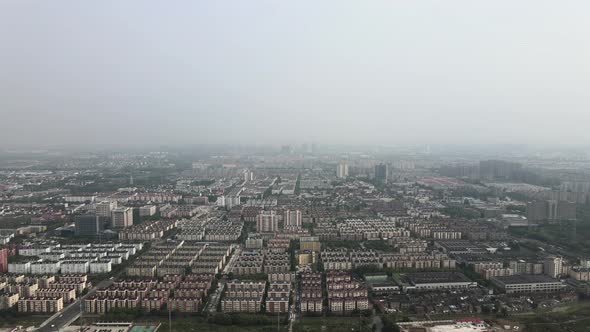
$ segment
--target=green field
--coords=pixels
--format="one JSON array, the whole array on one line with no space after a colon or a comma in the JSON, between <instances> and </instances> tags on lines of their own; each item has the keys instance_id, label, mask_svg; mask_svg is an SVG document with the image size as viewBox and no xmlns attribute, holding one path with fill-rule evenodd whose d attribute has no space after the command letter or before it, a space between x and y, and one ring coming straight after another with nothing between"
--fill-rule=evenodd
<instances>
[{"instance_id":1,"label":"green field","mask_svg":"<svg viewBox=\"0 0 590 332\"><path fill-rule=\"evenodd\" d=\"M590 331L590 302L581 302L574 304L553 308L549 311L527 314L510 316L508 319L515 320L525 325L525 331L530 331L537 332L546 331L550 332L555 331L567 331L571 332L584 331Z\"/></svg>"},{"instance_id":2,"label":"green field","mask_svg":"<svg viewBox=\"0 0 590 332\"><path fill-rule=\"evenodd\" d=\"M0 315L0 327L5 328L16 327L14 326L21 325L26 327L33 326L38 326L46 320L50 316L35 316L29 315L25 316L21 314L17 316L13 315Z\"/></svg>"},{"instance_id":3,"label":"green field","mask_svg":"<svg viewBox=\"0 0 590 332\"><path fill-rule=\"evenodd\" d=\"M277 331L277 326L268 325L264 326L236 326L238 325L224 326L202 323L190 324L186 325L181 322L173 322L172 327L172 331L179 332L185 331L202 332L270 332ZM163 322L159 330L164 332L169 331L168 324ZM280 331L288 331L288 326L281 326Z\"/></svg>"},{"instance_id":4,"label":"green field","mask_svg":"<svg viewBox=\"0 0 590 332\"><path fill-rule=\"evenodd\" d=\"M349 317L343 317L333 316L331 317L304 317L297 322L293 327L294 332L336 331L364 331L368 332L371 331L371 322L369 318Z\"/></svg>"},{"instance_id":5,"label":"green field","mask_svg":"<svg viewBox=\"0 0 590 332\"><path fill-rule=\"evenodd\" d=\"M573 222L566 222L562 225L541 225L537 227L529 229L527 228L511 228L510 233L516 236L553 244L560 246L572 252L583 254L590 254L590 222L584 221L578 221L575 226Z\"/></svg>"},{"instance_id":6,"label":"green field","mask_svg":"<svg viewBox=\"0 0 590 332\"><path fill-rule=\"evenodd\" d=\"M577 210L577 216L578 220L575 222L569 221L565 221L558 225L542 225L532 228L510 228L511 235L537 240L546 243L550 243L558 245L572 252L579 254L590 254L590 205L578 205Z\"/></svg>"},{"instance_id":7,"label":"green field","mask_svg":"<svg viewBox=\"0 0 590 332\"><path fill-rule=\"evenodd\" d=\"M220 319L217 323L209 321L207 318L198 316L172 316L172 326L171 331L179 332L183 331L206 332L224 332L228 331L265 332L277 331L277 322L276 317L264 315L251 315L243 314L226 316L219 314ZM169 331L168 317L154 315L152 316L144 316L134 319L138 324L154 322L159 322L162 324L158 331ZM280 320L280 331L288 331L288 326L284 325L284 319ZM236 320L238 316L241 323L234 323L232 319Z\"/></svg>"}]
</instances>

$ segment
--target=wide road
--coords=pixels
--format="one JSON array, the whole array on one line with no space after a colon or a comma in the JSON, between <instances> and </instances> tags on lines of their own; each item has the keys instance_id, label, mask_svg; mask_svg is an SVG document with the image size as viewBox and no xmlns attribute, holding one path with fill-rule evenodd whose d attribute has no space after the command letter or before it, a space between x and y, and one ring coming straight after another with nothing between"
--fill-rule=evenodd
<instances>
[{"instance_id":1,"label":"wide road","mask_svg":"<svg viewBox=\"0 0 590 332\"><path fill-rule=\"evenodd\" d=\"M209 300L205 304L203 312L209 312L213 313L217 311L218 305L221 299L221 296L227 282L227 276L231 271L237 260L241 252L240 246L238 245L235 250L232 254L228 262L221 272L222 276L218 283L217 287L214 291L209 297Z\"/></svg>"},{"instance_id":2,"label":"wide road","mask_svg":"<svg viewBox=\"0 0 590 332\"><path fill-rule=\"evenodd\" d=\"M301 281L297 278L294 284L295 287L293 297L294 295L294 300L289 311L289 327L288 331L291 332L293 331L293 324L297 321L299 313L300 313L301 309L301 284L300 286Z\"/></svg>"},{"instance_id":3,"label":"wide road","mask_svg":"<svg viewBox=\"0 0 590 332\"><path fill-rule=\"evenodd\" d=\"M217 308L224 288L227 281L227 278L224 276L222 276L218 283L218 285L214 292L210 296L208 301L205 305L203 311L212 313L217 312Z\"/></svg>"},{"instance_id":4,"label":"wide road","mask_svg":"<svg viewBox=\"0 0 590 332\"><path fill-rule=\"evenodd\" d=\"M230 259L222 271L222 274L225 275L229 274L232 270L236 262L240 255L242 250L240 246L238 244L235 249L233 253L231 255Z\"/></svg>"},{"instance_id":5,"label":"wide road","mask_svg":"<svg viewBox=\"0 0 590 332\"><path fill-rule=\"evenodd\" d=\"M58 331L72 323L75 318L80 315L81 311L80 305L85 298L93 295L98 289L103 288L107 288L113 284L113 280L104 280L95 286L85 295L78 299L63 310L57 314L53 316L44 322L42 327L39 328L35 331L44 332L53 332Z\"/></svg>"}]
</instances>

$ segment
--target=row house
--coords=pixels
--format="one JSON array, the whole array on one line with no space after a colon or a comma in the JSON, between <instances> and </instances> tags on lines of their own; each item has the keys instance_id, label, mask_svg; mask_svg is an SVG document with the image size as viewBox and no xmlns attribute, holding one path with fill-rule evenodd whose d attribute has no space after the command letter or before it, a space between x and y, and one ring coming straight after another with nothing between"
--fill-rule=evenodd
<instances>
[{"instance_id":1,"label":"row house","mask_svg":"<svg viewBox=\"0 0 590 332\"><path fill-rule=\"evenodd\" d=\"M62 297L26 297L20 299L17 303L18 312L25 313L32 313L47 314L56 313L60 311L64 308L64 302Z\"/></svg>"},{"instance_id":2,"label":"row house","mask_svg":"<svg viewBox=\"0 0 590 332\"><path fill-rule=\"evenodd\" d=\"M140 307L141 301L140 296L132 297L107 297L99 296L95 295L84 299L84 309L86 313L95 314L104 314L115 308L122 308L131 309Z\"/></svg>"},{"instance_id":3,"label":"row house","mask_svg":"<svg viewBox=\"0 0 590 332\"><path fill-rule=\"evenodd\" d=\"M176 297L168 299L168 305L171 311L186 313L198 313L201 307L202 303L201 297L177 297L176 293L175 296Z\"/></svg>"},{"instance_id":4,"label":"row house","mask_svg":"<svg viewBox=\"0 0 590 332\"><path fill-rule=\"evenodd\" d=\"M295 280L295 273L293 272L281 272L277 273L268 273L268 281L272 283L273 282L288 282L293 283Z\"/></svg>"},{"instance_id":5,"label":"row house","mask_svg":"<svg viewBox=\"0 0 590 332\"><path fill-rule=\"evenodd\" d=\"M360 284L361 283L353 279L349 272L334 271L327 273L326 278L328 293L328 303L330 310L334 313L348 313L354 310L365 310L369 309L368 298L368 292L366 287Z\"/></svg>"},{"instance_id":6,"label":"row house","mask_svg":"<svg viewBox=\"0 0 590 332\"><path fill-rule=\"evenodd\" d=\"M386 268L401 269L409 268L418 270L423 269L455 268L456 264L456 261L445 254L438 254L415 253L411 254L383 254L382 257L383 264Z\"/></svg>"},{"instance_id":7,"label":"row house","mask_svg":"<svg viewBox=\"0 0 590 332\"><path fill-rule=\"evenodd\" d=\"M268 296L267 300L266 301L266 309L268 313L287 313L289 309L289 297L278 297Z\"/></svg>"},{"instance_id":8,"label":"row house","mask_svg":"<svg viewBox=\"0 0 590 332\"><path fill-rule=\"evenodd\" d=\"M147 297L150 292L150 289L143 287L134 288L118 287L114 285L107 288L96 290L96 295L102 297L110 297L114 298L121 297L125 298L126 297L137 297L142 298Z\"/></svg>"},{"instance_id":9,"label":"row house","mask_svg":"<svg viewBox=\"0 0 590 332\"><path fill-rule=\"evenodd\" d=\"M149 297L141 300L141 307L143 310L148 312L157 311L161 310L166 300L166 298L160 297Z\"/></svg>"},{"instance_id":10,"label":"row house","mask_svg":"<svg viewBox=\"0 0 590 332\"><path fill-rule=\"evenodd\" d=\"M300 304L301 312L305 314L321 314L323 311L323 300L322 277L322 273L305 273L301 275L301 295Z\"/></svg>"},{"instance_id":11,"label":"row house","mask_svg":"<svg viewBox=\"0 0 590 332\"><path fill-rule=\"evenodd\" d=\"M85 274L63 274L59 276L59 282L62 283L87 283L88 281L88 276Z\"/></svg>"},{"instance_id":12,"label":"row house","mask_svg":"<svg viewBox=\"0 0 590 332\"><path fill-rule=\"evenodd\" d=\"M260 311L260 306L265 292L266 282L251 282L234 281L226 283L226 288L222 302L222 312L244 312L251 313Z\"/></svg>"},{"instance_id":13,"label":"row house","mask_svg":"<svg viewBox=\"0 0 590 332\"><path fill-rule=\"evenodd\" d=\"M300 307L302 313L317 314L321 314L323 311L323 296L320 296L316 297L302 298Z\"/></svg>"},{"instance_id":14,"label":"row house","mask_svg":"<svg viewBox=\"0 0 590 332\"><path fill-rule=\"evenodd\" d=\"M468 263L468 266L472 266L474 271L477 273L482 274L484 270L495 269L501 269L504 267L502 262L490 261L478 261L476 262Z\"/></svg>"},{"instance_id":15,"label":"row house","mask_svg":"<svg viewBox=\"0 0 590 332\"><path fill-rule=\"evenodd\" d=\"M261 311L262 295L258 297L225 297L221 302L221 308L222 312L227 313L237 312L248 313L256 313Z\"/></svg>"},{"instance_id":16,"label":"row house","mask_svg":"<svg viewBox=\"0 0 590 332\"><path fill-rule=\"evenodd\" d=\"M48 288L49 285L55 283L57 278L53 275L47 275L45 276L41 276L31 277L27 278L27 281L31 283L37 283L39 286L39 288Z\"/></svg>"},{"instance_id":17,"label":"row house","mask_svg":"<svg viewBox=\"0 0 590 332\"><path fill-rule=\"evenodd\" d=\"M207 290L203 289L185 288L179 288L174 291L174 297L185 298L202 298L206 296L207 294Z\"/></svg>"},{"instance_id":18,"label":"row house","mask_svg":"<svg viewBox=\"0 0 590 332\"><path fill-rule=\"evenodd\" d=\"M268 289L267 294L269 297L276 297L281 298L290 296L291 287L291 283L271 283Z\"/></svg>"},{"instance_id":19,"label":"row house","mask_svg":"<svg viewBox=\"0 0 590 332\"><path fill-rule=\"evenodd\" d=\"M45 288L54 289L74 289L78 295L79 294L82 293L87 287L87 283L69 283L58 281L60 282L52 283L48 284Z\"/></svg>"},{"instance_id":20,"label":"row house","mask_svg":"<svg viewBox=\"0 0 590 332\"><path fill-rule=\"evenodd\" d=\"M0 296L0 310L8 310L14 307L18 302L20 298L19 294L17 293L1 293Z\"/></svg>"},{"instance_id":21,"label":"row house","mask_svg":"<svg viewBox=\"0 0 590 332\"><path fill-rule=\"evenodd\" d=\"M510 276L514 275L514 271L512 269L508 268L492 268L488 269L485 269L481 270L480 274L484 277L485 280L489 280L494 277L499 277Z\"/></svg>"},{"instance_id":22,"label":"row house","mask_svg":"<svg viewBox=\"0 0 590 332\"><path fill-rule=\"evenodd\" d=\"M331 312L339 314L349 313L355 310L369 310L369 302L368 297L362 297L358 298L329 298L329 307Z\"/></svg>"},{"instance_id":23,"label":"row house","mask_svg":"<svg viewBox=\"0 0 590 332\"><path fill-rule=\"evenodd\" d=\"M51 298L62 297L64 304L68 304L76 299L76 289L69 289L47 288L41 288L36 291L35 295L36 297Z\"/></svg>"},{"instance_id":24,"label":"row house","mask_svg":"<svg viewBox=\"0 0 590 332\"><path fill-rule=\"evenodd\" d=\"M168 298L170 294L170 290L166 289L152 289L148 294L146 297L147 298L162 298L166 299Z\"/></svg>"},{"instance_id":25,"label":"row house","mask_svg":"<svg viewBox=\"0 0 590 332\"><path fill-rule=\"evenodd\" d=\"M20 284L13 283L9 283L4 289L4 290L10 293L18 293L21 298L34 296L39 288L39 285L36 283L18 283Z\"/></svg>"}]
</instances>

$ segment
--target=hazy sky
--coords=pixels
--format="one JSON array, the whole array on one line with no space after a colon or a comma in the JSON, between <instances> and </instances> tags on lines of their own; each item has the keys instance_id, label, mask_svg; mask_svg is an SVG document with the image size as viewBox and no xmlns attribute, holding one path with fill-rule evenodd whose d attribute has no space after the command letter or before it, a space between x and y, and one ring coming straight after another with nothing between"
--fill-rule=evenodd
<instances>
[{"instance_id":1,"label":"hazy sky","mask_svg":"<svg viewBox=\"0 0 590 332\"><path fill-rule=\"evenodd\" d=\"M106 0L94 1L0 0L0 147L17 144L44 145L120 144L131 145L190 143L298 143L311 140L323 143L375 143L386 145L417 143L589 143L590 135L590 1L493 0L387 1L315 1L198 0L186 1Z\"/></svg>"}]
</instances>

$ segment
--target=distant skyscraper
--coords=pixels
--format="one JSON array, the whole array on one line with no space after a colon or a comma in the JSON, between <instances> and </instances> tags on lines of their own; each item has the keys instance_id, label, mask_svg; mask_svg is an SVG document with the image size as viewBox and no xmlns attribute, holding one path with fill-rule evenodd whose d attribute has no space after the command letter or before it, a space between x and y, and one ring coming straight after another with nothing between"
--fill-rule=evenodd
<instances>
[{"instance_id":1,"label":"distant skyscraper","mask_svg":"<svg viewBox=\"0 0 590 332\"><path fill-rule=\"evenodd\" d=\"M558 278L562 273L562 268L563 262L561 257L549 257L544 260L544 274L545 274L554 278Z\"/></svg>"},{"instance_id":2,"label":"distant skyscraper","mask_svg":"<svg viewBox=\"0 0 590 332\"><path fill-rule=\"evenodd\" d=\"M3 248L1 249L0 250L0 271L1 273L5 273L8 272L8 263L9 249L7 248Z\"/></svg>"},{"instance_id":3,"label":"distant skyscraper","mask_svg":"<svg viewBox=\"0 0 590 332\"><path fill-rule=\"evenodd\" d=\"M530 221L538 221L545 220L548 218L547 205L546 201L535 201L531 202L528 202L527 205L526 209L527 215L527 219Z\"/></svg>"},{"instance_id":4,"label":"distant skyscraper","mask_svg":"<svg viewBox=\"0 0 590 332\"><path fill-rule=\"evenodd\" d=\"M104 218L96 215L78 215L74 217L75 229L75 234L78 236L95 236L104 230Z\"/></svg>"},{"instance_id":5,"label":"distant skyscraper","mask_svg":"<svg viewBox=\"0 0 590 332\"><path fill-rule=\"evenodd\" d=\"M285 145L281 146L281 153L284 154L289 154L293 151L292 150L290 145Z\"/></svg>"},{"instance_id":6,"label":"distant skyscraper","mask_svg":"<svg viewBox=\"0 0 590 332\"><path fill-rule=\"evenodd\" d=\"M261 211L257 217L256 225L256 229L258 233L267 233L274 232L278 231L278 222L277 217L275 211Z\"/></svg>"},{"instance_id":7,"label":"distant skyscraper","mask_svg":"<svg viewBox=\"0 0 590 332\"><path fill-rule=\"evenodd\" d=\"M111 218L112 211L117 208L117 203L116 201L112 202L106 201L102 201L104 202L97 203L96 206L96 215L99 216L104 217Z\"/></svg>"},{"instance_id":8,"label":"distant skyscraper","mask_svg":"<svg viewBox=\"0 0 590 332\"><path fill-rule=\"evenodd\" d=\"M246 182L255 180L254 179L254 173L252 171L248 170L244 170L243 174L245 183Z\"/></svg>"},{"instance_id":9,"label":"distant skyscraper","mask_svg":"<svg viewBox=\"0 0 590 332\"><path fill-rule=\"evenodd\" d=\"M113 228L122 228L129 227L133 225L133 209L128 207L115 208L112 212L112 224Z\"/></svg>"},{"instance_id":10,"label":"distant skyscraper","mask_svg":"<svg viewBox=\"0 0 590 332\"><path fill-rule=\"evenodd\" d=\"M473 179L477 179L480 177L479 172L479 165L474 165L469 164L469 165L442 165L439 171L441 175L451 177L456 177Z\"/></svg>"},{"instance_id":11,"label":"distant skyscraper","mask_svg":"<svg viewBox=\"0 0 590 332\"><path fill-rule=\"evenodd\" d=\"M560 190L562 191L580 193L585 193L590 192L590 181L582 180L576 180L572 181L563 181L560 186Z\"/></svg>"},{"instance_id":12,"label":"distant skyscraper","mask_svg":"<svg viewBox=\"0 0 590 332\"><path fill-rule=\"evenodd\" d=\"M558 201L554 200L548 200L547 202L547 206L548 210L547 209L548 218L546 219L551 220L557 220L558 218Z\"/></svg>"},{"instance_id":13,"label":"distant skyscraper","mask_svg":"<svg viewBox=\"0 0 590 332\"><path fill-rule=\"evenodd\" d=\"M522 165L518 163L505 161L501 160L488 160L486 161L480 161L480 177L485 180L494 180L498 179L507 180L515 178L522 170Z\"/></svg>"},{"instance_id":14,"label":"distant skyscraper","mask_svg":"<svg viewBox=\"0 0 590 332\"><path fill-rule=\"evenodd\" d=\"M563 200L558 202L557 211L557 218L560 220L576 220L577 218L576 207L576 203L575 202L563 201Z\"/></svg>"},{"instance_id":15,"label":"distant skyscraper","mask_svg":"<svg viewBox=\"0 0 590 332\"><path fill-rule=\"evenodd\" d=\"M386 183L388 179L388 168L386 164L381 163L381 164L375 166L375 180L382 183Z\"/></svg>"},{"instance_id":16,"label":"distant skyscraper","mask_svg":"<svg viewBox=\"0 0 590 332\"><path fill-rule=\"evenodd\" d=\"M301 211L299 210L286 210L284 214L284 225L286 229L301 229L302 219Z\"/></svg>"},{"instance_id":17,"label":"distant skyscraper","mask_svg":"<svg viewBox=\"0 0 590 332\"><path fill-rule=\"evenodd\" d=\"M344 162L340 162L337 166L337 171L336 169L337 177L340 178L344 178L348 177L349 172L348 170L348 166L347 162L343 161Z\"/></svg>"},{"instance_id":18,"label":"distant skyscraper","mask_svg":"<svg viewBox=\"0 0 590 332\"><path fill-rule=\"evenodd\" d=\"M576 220L576 203L567 201L549 200L544 200L540 201L527 202L527 218L531 221L551 221Z\"/></svg>"}]
</instances>

